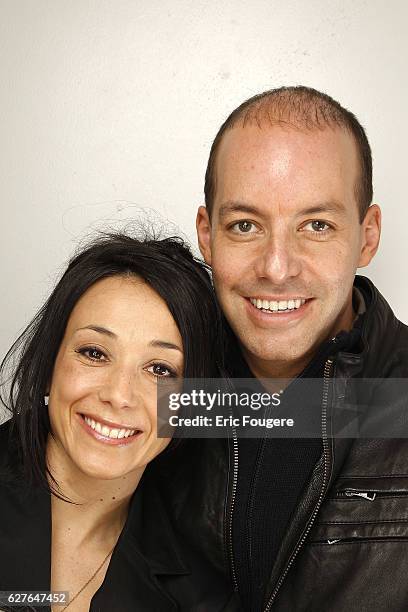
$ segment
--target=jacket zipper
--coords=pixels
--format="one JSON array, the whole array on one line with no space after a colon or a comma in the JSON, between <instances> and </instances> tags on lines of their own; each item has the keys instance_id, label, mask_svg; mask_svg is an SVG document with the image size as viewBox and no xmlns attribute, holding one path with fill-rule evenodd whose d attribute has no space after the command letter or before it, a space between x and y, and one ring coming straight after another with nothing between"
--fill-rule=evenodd
<instances>
[{"instance_id":1,"label":"jacket zipper","mask_svg":"<svg viewBox=\"0 0 408 612\"><path fill-rule=\"evenodd\" d=\"M324 498L328 481L328 458L329 452L327 430L327 412L328 402L329 384L333 363L333 359L329 359L325 362L323 380L322 409L322 437L324 462L323 483L318 501L304 533L296 548L288 562L284 571L281 575L263 612L269 612L275 600L279 590L291 567L295 559L309 534Z\"/></svg>"},{"instance_id":2,"label":"jacket zipper","mask_svg":"<svg viewBox=\"0 0 408 612\"><path fill-rule=\"evenodd\" d=\"M405 490L391 490L372 489L370 490L352 489L351 488L338 491L332 499L341 499L347 497L358 497L363 498L369 501L373 501L379 497L384 498L388 497L407 496L408 492Z\"/></svg>"},{"instance_id":3,"label":"jacket zipper","mask_svg":"<svg viewBox=\"0 0 408 612\"><path fill-rule=\"evenodd\" d=\"M354 490L348 489L350 490L339 491L336 496L337 497L358 497L366 499L373 502L377 495L377 492L371 491L362 491Z\"/></svg>"},{"instance_id":4,"label":"jacket zipper","mask_svg":"<svg viewBox=\"0 0 408 612\"><path fill-rule=\"evenodd\" d=\"M231 490L229 519L228 530L228 544L230 567L233 585L236 592L238 592L238 584L235 567L233 550L232 537L233 514L236 495L238 475L238 440L235 425L232 428L232 436L233 446L232 450L233 454L233 464L232 485Z\"/></svg>"}]
</instances>

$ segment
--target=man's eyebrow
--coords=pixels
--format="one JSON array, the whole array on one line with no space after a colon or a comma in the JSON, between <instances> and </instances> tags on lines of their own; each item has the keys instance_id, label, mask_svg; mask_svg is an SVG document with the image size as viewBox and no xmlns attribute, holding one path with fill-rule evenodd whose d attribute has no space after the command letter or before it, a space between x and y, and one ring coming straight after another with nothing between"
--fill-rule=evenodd
<instances>
[{"instance_id":1,"label":"man's eyebrow","mask_svg":"<svg viewBox=\"0 0 408 612\"><path fill-rule=\"evenodd\" d=\"M115 333L108 329L102 326L96 325L88 325L77 330L75 331L86 330L90 330L106 335L110 337L117 337Z\"/></svg>"},{"instance_id":2,"label":"man's eyebrow","mask_svg":"<svg viewBox=\"0 0 408 612\"><path fill-rule=\"evenodd\" d=\"M334 200L319 204L313 205L304 209L303 209L298 212L298 216L318 214L322 213L333 212L345 212L346 208L343 203Z\"/></svg>"},{"instance_id":3,"label":"man's eyebrow","mask_svg":"<svg viewBox=\"0 0 408 612\"><path fill-rule=\"evenodd\" d=\"M262 216L261 211L255 206L238 201L226 201L221 205L218 213L220 218L222 218L231 213L240 212L249 214L253 214Z\"/></svg>"},{"instance_id":4,"label":"man's eyebrow","mask_svg":"<svg viewBox=\"0 0 408 612\"><path fill-rule=\"evenodd\" d=\"M182 353L182 349L177 345L170 342L160 340L156 339L158 340L152 340L149 344L154 347L171 349L176 350Z\"/></svg>"},{"instance_id":5,"label":"man's eyebrow","mask_svg":"<svg viewBox=\"0 0 408 612\"><path fill-rule=\"evenodd\" d=\"M227 201L220 206L219 212L219 216L221 219L229 214L236 212L257 215L261 217L264 216L263 212L259 210L256 206L237 201ZM343 203L334 200L314 205L312 205L298 211L297 216L334 212L344 212L346 208Z\"/></svg>"}]
</instances>

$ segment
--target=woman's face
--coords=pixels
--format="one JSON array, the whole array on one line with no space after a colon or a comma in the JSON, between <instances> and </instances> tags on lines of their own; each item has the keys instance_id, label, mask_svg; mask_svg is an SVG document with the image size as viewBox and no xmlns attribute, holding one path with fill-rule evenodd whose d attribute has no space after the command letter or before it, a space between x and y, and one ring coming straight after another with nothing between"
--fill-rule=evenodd
<instances>
[{"instance_id":1,"label":"woman's face","mask_svg":"<svg viewBox=\"0 0 408 612\"><path fill-rule=\"evenodd\" d=\"M169 439L159 439L156 435L157 409L157 382L159 377L181 377L183 372L183 349L181 337L175 322L162 298L141 279L117 276L98 281L85 292L72 311L56 360L50 387L49 412L52 433L58 449L64 452L71 462L85 474L100 479L114 479L130 473L143 471L144 467L168 445Z\"/></svg>"}]
</instances>

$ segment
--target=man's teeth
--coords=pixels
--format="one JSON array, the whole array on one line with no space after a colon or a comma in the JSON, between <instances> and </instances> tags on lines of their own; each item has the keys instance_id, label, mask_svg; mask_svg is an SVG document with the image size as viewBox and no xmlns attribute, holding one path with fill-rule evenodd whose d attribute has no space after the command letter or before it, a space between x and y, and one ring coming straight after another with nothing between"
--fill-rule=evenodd
<instances>
[{"instance_id":1,"label":"man's teeth","mask_svg":"<svg viewBox=\"0 0 408 612\"><path fill-rule=\"evenodd\" d=\"M93 429L102 435L111 438L115 439L120 438L126 438L134 434L136 430L130 429L124 429L110 428L84 415L85 422Z\"/></svg>"},{"instance_id":2,"label":"man's teeth","mask_svg":"<svg viewBox=\"0 0 408 612\"><path fill-rule=\"evenodd\" d=\"M304 304L306 300L304 299L300 299L276 301L271 301L258 299L254 298L250 298L250 302L257 308L263 310L267 310L273 312L284 311L288 311L300 308L300 306Z\"/></svg>"}]
</instances>

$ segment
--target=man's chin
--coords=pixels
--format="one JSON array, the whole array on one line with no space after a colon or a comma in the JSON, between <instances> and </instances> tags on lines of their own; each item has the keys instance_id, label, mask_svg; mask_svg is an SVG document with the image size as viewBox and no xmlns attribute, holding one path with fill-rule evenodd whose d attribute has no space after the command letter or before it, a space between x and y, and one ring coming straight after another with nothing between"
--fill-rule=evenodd
<instances>
[{"instance_id":1,"label":"man's chin","mask_svg":"<svg viewBox=\"0 0 408 612\"><path fill-rule=\"evenodd\" d=\"M264 339L255 337L250 340L247 338L245 342L241 344L244 356L249 366L254 373L258 370L263 370L272 372L276 369L280 371L288 368L288 370L303 368L313 357L319 342L311 340L305 343L305 337L300 338L293 336L289 338L274 339L273 343L264 341Z\"/></svg>"},{"instance_id":2,"label":"man's chin","mask_svg":"<svg viewBox=\"0 0 408 612\"><path fill-rule=\"evenodd\" d=\"M253 361L277 363L288 363L302 361L311 355L311 351L306 349L303 351L280 351L262 350L262 348L254 350L250 350L250 349L244 349L244 353L247 357L248 361Z\"/></svg>"}]
</instances>

